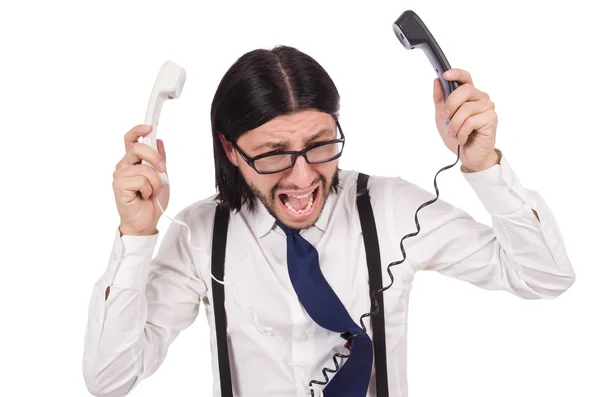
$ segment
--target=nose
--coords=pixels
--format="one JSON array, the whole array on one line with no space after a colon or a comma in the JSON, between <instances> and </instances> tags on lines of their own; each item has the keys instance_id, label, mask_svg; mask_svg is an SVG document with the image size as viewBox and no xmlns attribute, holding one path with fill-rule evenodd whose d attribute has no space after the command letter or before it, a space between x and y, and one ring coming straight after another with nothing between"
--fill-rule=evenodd
<instances>
[{"instance_id":1,"label":"nose","mask_svg":"<svg viewBox=\"0 0 600 397\"><path fill-rule=\"evenodd\" d=\"M294 165L291 169L287 178L286 177L286 182L295 186L300 189L307 188L311 186L315 179L315 172L310 164L308 164L303 156L298 156Z\"/></svg>"}]
</instances>

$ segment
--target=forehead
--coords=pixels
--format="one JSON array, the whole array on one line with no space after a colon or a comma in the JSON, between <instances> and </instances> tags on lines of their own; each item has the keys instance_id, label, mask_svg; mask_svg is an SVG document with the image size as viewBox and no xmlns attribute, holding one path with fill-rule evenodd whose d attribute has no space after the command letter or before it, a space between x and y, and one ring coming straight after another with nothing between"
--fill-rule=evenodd
<instances>
[{"instance_id":1,"label":"forehead","mask_svg":"<svg viewBox=\"0 0 600 397\"><path fill-rule=\"evenodd\" d=\"M329 129L333 132L336 128L336 124L334 118L330 115L323 112L312 110L304 110L304 111L278 116L253 130L249 131L246 135L251 139L267 139L269 138L292 139L296 136L301 138L305 135L313 134L317 131L325 129Z\"/></svg>"}]
</instances>

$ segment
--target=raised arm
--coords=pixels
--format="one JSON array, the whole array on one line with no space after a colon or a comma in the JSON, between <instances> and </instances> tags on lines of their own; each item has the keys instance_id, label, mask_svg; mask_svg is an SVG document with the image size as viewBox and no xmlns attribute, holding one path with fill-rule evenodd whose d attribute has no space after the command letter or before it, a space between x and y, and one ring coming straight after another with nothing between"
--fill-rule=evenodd
<instances>
[{"instance_id":1,"label":"raised arm","mask_svg":"<svg viewBox=\"0 0 600 397\"><path fill-rule=\"evenodd\" d=\"M198 313L200 301L208 289L197 273L192 254L186 240L186 228L173 222L165 234L156 258L151 259L158 237L158 233L150 236L137 236L123 235L117 230L112 254L106 271L93 287L86 332L83 362L83 373L88 390L95 396L125 396L145 378L154 373L165 359L169 346L181 331L192 324ZM176 218L188 223L180 213Z\"/></svg>"},{"instance_id":2,"label":"raised arm","mask_svg":"<svg viewBox=\"0 0 600 397\"><path fill-rule=\"evenodd\" d=\"M482 171L463 174L491 216L492 227L475 221L468 213L441 200L419 211L419 218L422 230L413 240L408 257L415 270L433 270L450 277L466 281L484 289L508 291L520 297L528 299L553 298L564 292L574 283L575 274L566 252L565 245L558 226L550 209L539 193L524 188L502 154L500 163ZM398 178L394 184L395 197L410 197L410 201L396 203L396 230L405 231L409 220L414 219L414 212L420 204L434 197L432 194Z\"/></svg>"}]
</instances>

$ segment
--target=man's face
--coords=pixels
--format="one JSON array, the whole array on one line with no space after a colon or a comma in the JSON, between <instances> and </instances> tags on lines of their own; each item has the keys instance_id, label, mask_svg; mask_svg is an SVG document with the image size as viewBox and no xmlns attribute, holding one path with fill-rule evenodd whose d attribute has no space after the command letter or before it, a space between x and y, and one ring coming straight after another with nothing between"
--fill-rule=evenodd
<instances>
[{"instance_id":1,"label":"man's face","mask_svg":"<svg viewBox=\"0 0 600 397\"><path fill-rule=\"evenodd\" d=\"M308 164L303 156L298 156L295 165L291 168L281 172L272 174L258 174L229 143L224 142L224 146L231 162L238 167L246 182L272 215L288 227L295 229L303 229L312 226L319 217L331 188L333 179L337 172L338 159L323 164ZM255 129L243 134L235 143L247 156L252 157L277 150L287 150L298 151L319 142L324 142L339 138L335 121L331 115L313 110L304 110L291 115L281 115Z\"/></svg>"}]
</instances>

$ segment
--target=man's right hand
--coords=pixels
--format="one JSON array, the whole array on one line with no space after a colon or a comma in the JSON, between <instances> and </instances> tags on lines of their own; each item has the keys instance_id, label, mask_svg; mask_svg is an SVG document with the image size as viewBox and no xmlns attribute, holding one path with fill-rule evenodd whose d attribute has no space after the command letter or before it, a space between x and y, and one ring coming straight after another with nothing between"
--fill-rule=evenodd
<instances>
[{"instance_id":1,"label":"man's right hand","mask_svg":"<svg viewBox=\"0 0 600 397\"><path fill-rule=\"evenodd\" d=\"M151 133L151 126L143 125L138 125L126 133L124 137L126 153L116 166L113 176L113 188L117 207L121 220L119 228L122 235L152 235L157 232L156 227L162 213L155 200L158 196L162 209L166 210L168 203L170 191L169 184L162 186L158 173L149 164L140 164L143 159L160 171L165 173L166 155L162 140L157 139L158 152L142 142L138 142L139 138Z\"/></svg>"}]
</instances>

